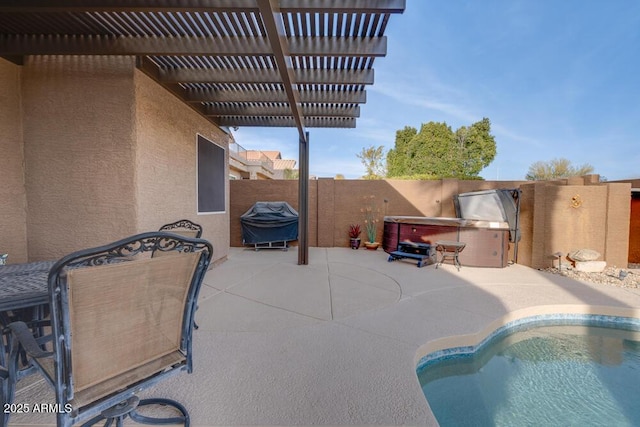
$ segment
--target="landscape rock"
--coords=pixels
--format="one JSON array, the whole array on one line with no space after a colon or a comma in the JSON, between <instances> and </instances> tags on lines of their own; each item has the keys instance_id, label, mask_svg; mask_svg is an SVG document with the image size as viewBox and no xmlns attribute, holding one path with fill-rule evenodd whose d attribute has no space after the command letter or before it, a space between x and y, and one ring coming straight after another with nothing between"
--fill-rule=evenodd
<instances>
[{"instance_id":1,"label":"landscape rock","mask_svg":"<svg viewBox=\"0 0 640 427\"><path fill-rule=\"evenodd\" d=\"M598 273L603 271L606 267L606 261L576 261L574 269L577 271L588 272L594 272Z\"/></svg>"},{"instance_id":2,"label":"landscape rock","mask_svg":"<svg viewBox=\"0 0 640 427\"><path fill-rule=\"evenodd\" d=\"M600 253L594 250L588 249L578 249L580 250L573 251L568 254L568 258L574 261L582 261L580 262L589 261L596 261L601 255Z\"/></svg>"}]
</instances>

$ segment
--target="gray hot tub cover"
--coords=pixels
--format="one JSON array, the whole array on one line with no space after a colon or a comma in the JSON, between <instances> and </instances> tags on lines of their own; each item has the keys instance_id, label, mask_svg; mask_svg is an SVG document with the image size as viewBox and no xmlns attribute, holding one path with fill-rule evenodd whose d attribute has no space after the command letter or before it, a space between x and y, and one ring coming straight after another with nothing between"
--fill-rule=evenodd
<instances>
[{"instance_id":1,"label":"gray hot tub cover","mask_svg":"<svg viewBox=\"0 0 640 427\"><path fill-rule=\"evenodd\" d=\"M286 202L281 201L277 202L257 202L246 212L240 217L241 221L243 243L248 244L253 244L296 240L298 237L298 213Z\"/></svg>"},{"instance_id":2,"label":"gray hot tub cover","mask_svg":"<svg viewBox=\"0 0 640 427\"><path fill-rule=\"evenodd\" d=\"M493 189L459 194L453 196L456 213L459 218L467 219L508 222L510 230L510 242L520 242L519 217L519 206L516 202L520 195L520 190L506 189Z\"/></svg>"}]
</instances>

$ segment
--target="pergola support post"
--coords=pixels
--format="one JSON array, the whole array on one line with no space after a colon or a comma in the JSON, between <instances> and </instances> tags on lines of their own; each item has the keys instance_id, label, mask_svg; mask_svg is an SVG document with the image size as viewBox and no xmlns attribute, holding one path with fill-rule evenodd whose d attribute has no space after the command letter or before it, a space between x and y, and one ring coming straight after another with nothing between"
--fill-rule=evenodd
<instances>
[{"instance_id":1,"label":"pergola support post","mask_svg":"<svg viewBox=\"0 0 640 427\"><path fill-rule=\"evenodd\" d=\"M298 255L298 265L308 265L308 233L309 183L309 132L304 133L305 138L299 137L299 175L298 179L299 185L298 199L299 205L299 229L298 231L299 235L298 244L299 242Z\"/></svg>"}]
</instances>

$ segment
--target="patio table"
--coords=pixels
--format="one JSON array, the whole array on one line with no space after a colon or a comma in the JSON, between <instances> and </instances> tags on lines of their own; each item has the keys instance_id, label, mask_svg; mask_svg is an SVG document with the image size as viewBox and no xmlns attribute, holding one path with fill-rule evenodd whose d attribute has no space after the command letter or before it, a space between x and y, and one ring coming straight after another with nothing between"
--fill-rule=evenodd
<instances>
[{"instance_id":1,"label":"patio table","mask_svg":"<svg viewBox=\"0 0 640 427\"><path fill-rule=\"evenodd\" d=\"M55 261L39 261L29 263L0 266L0 312L4 312L26 308L33 308L48 303L48 276L50 268L54 265Z\"/></svg>"},{"instance_id":2,"label":"patio table","mask_svg":"<svg viewBox=\"0 0 640 427\"><path fill-rule=\"evenodd\" d=\"M10 321L17 320L29 321L42 316L49 302L48 283L49 271L56 261L40 261L36 262L0 266L0 333L0 365L5 366L10 348L8 337L5 343L4 329ZM32 368L19 369L17 374L19 379L35 371ZM29 319L23 319L25 313L20 312L25 309L29 309ZM42 333L42 329L37 332Z\"/></svg>"},{"instance_id":3,"label":"patio table","mask_svg":"<svg viewBox=\"0 0 640 427\"><path fill-rule=\"evenodd\" d=\"M451 259L454 265L459 272L461 266L459 259L459 254L465 247L467 243L456 241L448 241L442 240L435 243L437 253L441 253L441 257L440 262L436 263L436 267L441 266L446 259Z\"/></svg>"}]
</instances>

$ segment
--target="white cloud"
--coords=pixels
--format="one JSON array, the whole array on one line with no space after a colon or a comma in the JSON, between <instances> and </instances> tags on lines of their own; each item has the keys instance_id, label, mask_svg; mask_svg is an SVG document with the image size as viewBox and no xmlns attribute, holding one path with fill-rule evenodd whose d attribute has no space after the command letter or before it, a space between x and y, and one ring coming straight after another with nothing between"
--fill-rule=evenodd
<instances>
[{"instance_id":1,"label":"white cloud","mask_svg":"<svg viewBox=\"0 0 640 427\"><path fill-rule=\"evenodd\" d=\"M458 103L441 101L439 99L452 99L456 96L450 96L442 97L436 92L450 92L445 86L440 84L433 84L442 87L438 90L426 82L423 88L415 88L416 77L406 76L404 80L402 76L398 76L393 85L379 84L372 87L371 90L384 95L394 100L399 103L411 106L438 111L465 122L472 122L478 120L478 115L472 113L463 106Z\"/></svg>"}]
</instances>

